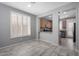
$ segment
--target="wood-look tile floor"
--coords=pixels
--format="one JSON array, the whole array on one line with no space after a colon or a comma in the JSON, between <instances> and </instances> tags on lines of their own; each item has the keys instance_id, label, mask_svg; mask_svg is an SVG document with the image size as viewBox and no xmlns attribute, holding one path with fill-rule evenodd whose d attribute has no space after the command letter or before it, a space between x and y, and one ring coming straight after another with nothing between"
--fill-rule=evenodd
<instances>
[{"instance_id":1,"label":"wood-look tile floor","mask_svg":"<svg viewBox=\"0 0 79 59\"><path fill-rule=\"evenodd\" d=\"M77 56L78 54L76 51L64 48L59 46L55 46L50 44L48 44L44 42L36 40L29 40L27 41L18 43L11 46L10 46L3 48L0 49L0 56Z\"/></svg>"},{"instance_id":2,"label":"wood-look tile floor","mask_svg":"<svg viewBox=\"0 0 79 59\"><path fill-rule=\"evenodd\" d=\"M70 49L74 49L74 45L75 47L73 40L73 38L61 38L60 41L61 39L61 44L62 46Z\"/></svg>"}]
</instances>

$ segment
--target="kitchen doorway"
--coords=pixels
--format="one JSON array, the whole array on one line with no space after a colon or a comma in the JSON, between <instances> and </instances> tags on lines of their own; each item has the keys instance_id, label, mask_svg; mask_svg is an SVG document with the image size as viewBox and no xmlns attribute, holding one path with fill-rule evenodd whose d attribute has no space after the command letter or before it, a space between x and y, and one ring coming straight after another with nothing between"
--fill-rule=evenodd
<instances>
[{"instance_id":1,"label":"kitchen doorway","mask_svg":"<svg viewBox=\"0 0 79 59\"><path fill-rule=\"evenodd\" d=\"M75 23L76 17L76 10L74 9L70 10L68 10L66 11L60 12L59 17L59 45L70 49L74 49L74 48L76 41L76 21Z\"/></svg>"}]
</instances>

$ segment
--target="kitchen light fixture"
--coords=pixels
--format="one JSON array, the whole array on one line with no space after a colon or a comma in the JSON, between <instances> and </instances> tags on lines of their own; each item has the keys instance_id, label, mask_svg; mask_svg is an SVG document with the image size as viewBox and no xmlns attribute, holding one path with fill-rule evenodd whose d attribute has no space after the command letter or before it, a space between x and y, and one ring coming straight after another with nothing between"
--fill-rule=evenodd
<instances>
[{"instance_id":1,"label":"kitchen light fixture","mask_svg":"<svg viewBox=\"0 0 79 59\"><path fill-rule=\"evenodd\" d=\"M50 15L49 17L51 18L53 16Z\"/></svg>"}]
</instances>

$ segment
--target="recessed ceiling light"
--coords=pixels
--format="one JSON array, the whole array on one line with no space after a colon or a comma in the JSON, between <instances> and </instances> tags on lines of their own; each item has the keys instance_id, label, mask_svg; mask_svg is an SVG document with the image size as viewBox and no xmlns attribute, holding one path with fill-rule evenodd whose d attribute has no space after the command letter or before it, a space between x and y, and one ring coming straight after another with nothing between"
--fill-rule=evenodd
<instances>
[{"instance_id":1,"label":"recessed ceiling light","mask_svg":"<svg viewBox=\"0 0 79 59\"><path fill-rule=\"evenodd\" d=\"M63 12L63 14L66 14L68 12Z\"/></svg>"},{"instance_id":2,"label":"recessed ceiling light","mask_svg":"<svg viewBox=\"0 0 79 59\"><path fill-rule=\"evenodd\" d=\"M31 2L26 6L28 7L32 7L36 2Z\"/></svg>"},{"instance_id":3,"label":"recessed ceiling light","mask_svg":"<svg viewBox=\"0 0 79 59\"><path fill-rule=\"evenodd\" d=\"M28 4L27 7L31 7L31 4Z\"/></svg>"}]
</instances>

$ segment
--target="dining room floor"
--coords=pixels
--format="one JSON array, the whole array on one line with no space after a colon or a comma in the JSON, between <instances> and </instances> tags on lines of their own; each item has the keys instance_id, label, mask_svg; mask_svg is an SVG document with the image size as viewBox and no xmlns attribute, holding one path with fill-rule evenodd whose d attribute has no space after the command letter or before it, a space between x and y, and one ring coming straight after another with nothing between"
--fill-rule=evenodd
<instances>
[{"instance_id":1,"label":"dining room floor","mask_svg":"<svg viewBox=\"0 0 79 59\"><path fill-rule=\"evenodd\" d=\"M10 46L4 47L5 48L0 48L0 56L78 56L79 54L77 51L65 48L60 46L56 46L42 41L38 40L28 40L26 41L17 43Z\"/></svg>"}]
</instances>

